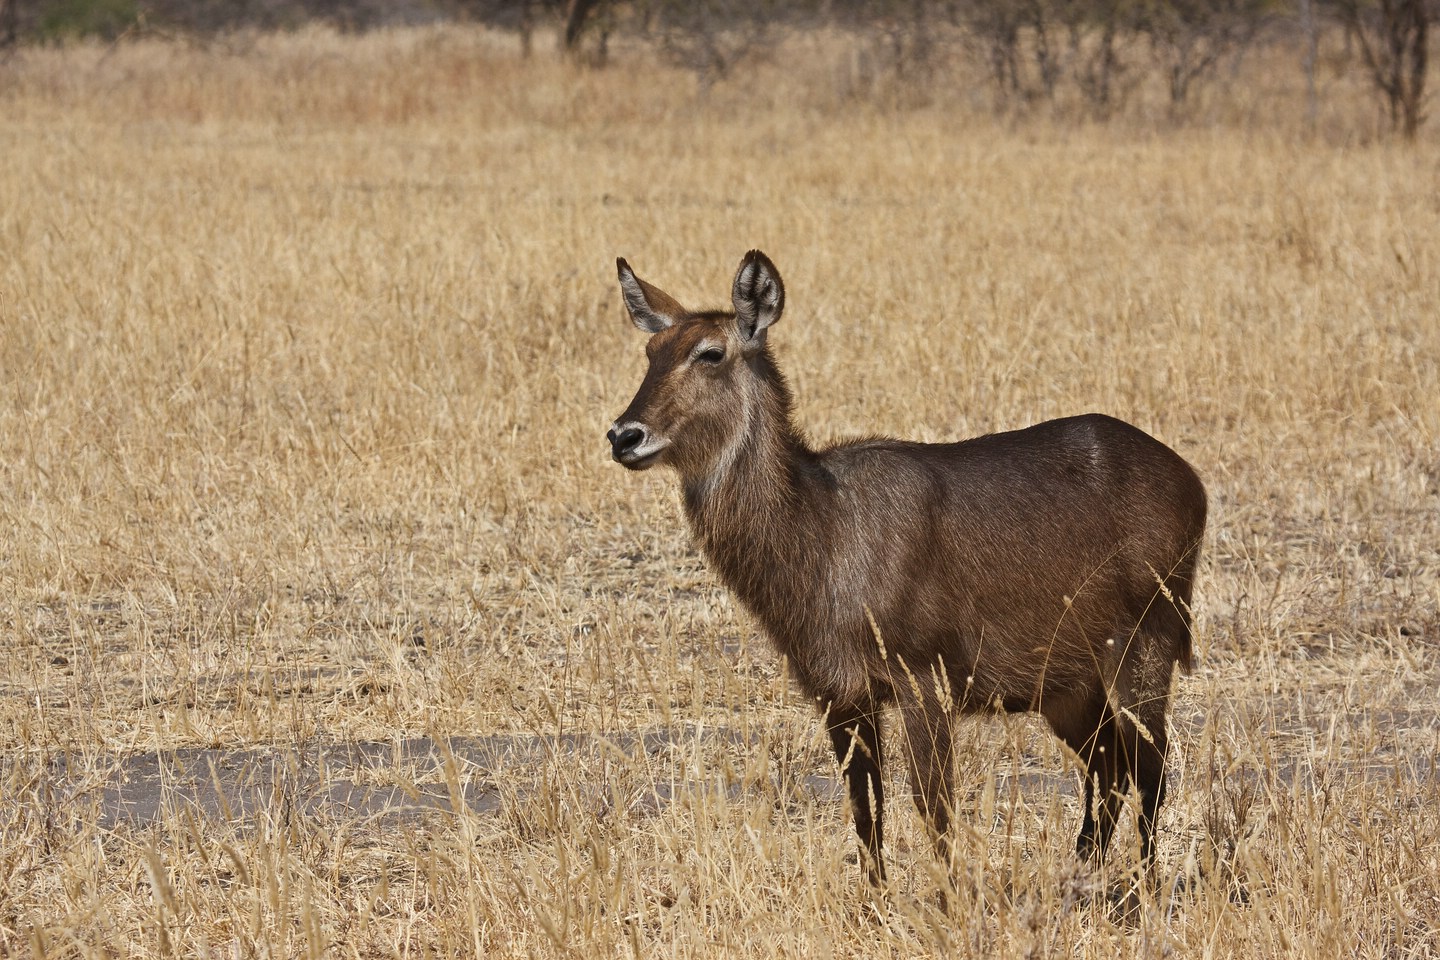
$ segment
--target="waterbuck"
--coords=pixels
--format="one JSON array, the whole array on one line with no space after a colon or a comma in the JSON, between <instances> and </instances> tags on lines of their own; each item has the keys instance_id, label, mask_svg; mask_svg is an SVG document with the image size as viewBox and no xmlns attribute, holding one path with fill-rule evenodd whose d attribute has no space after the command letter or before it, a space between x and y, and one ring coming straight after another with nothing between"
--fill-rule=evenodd
<instances>
[{"instance_id":1,"label":"waterbuck","mask_svg":"<svg viewBox=\"0 0 1440 960\"><path fill-rule=\"evenodd\" d=\"M1083 858L1103 856L1131 784L1139 795L1138 826L1142 861L1153 862L1155 820L1165 794L1166 711L1173 669L1191 667L1190 595L1206 514L1206 493L1194 470L1177 453L1132 425L1100 414L1077 416L959 442L930 444L872 437L813 449L793 422L791 394L766 340L786 303L781 276L766 255L754 250L744 256L732 286L733 311L691 312L617 260L621 293L632 322L648 334L649 368L634 398L607 433L614 460L635 471L664 463L679 472L688 524L712 567L759 622L807 694L816 698L845 778L869 879L882 883L882 711L893 702L902 714L913 796L946 863L953 792L953 724L960 713L1038 711L1085 766L1085 808L1076 849Z\"/></svg>"}]
</instances>

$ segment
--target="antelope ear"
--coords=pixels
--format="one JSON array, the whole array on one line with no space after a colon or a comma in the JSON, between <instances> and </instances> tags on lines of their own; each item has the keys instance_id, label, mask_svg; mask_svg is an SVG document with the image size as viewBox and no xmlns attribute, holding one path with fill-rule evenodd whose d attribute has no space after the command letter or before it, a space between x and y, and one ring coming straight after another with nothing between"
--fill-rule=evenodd
<instances>
[{"instance_id":1,"label":"antelope ear","mask_svg":"<svg viewBox=\"0 0 1440 960\"><path fill-rule=\"evenodd\" d=\"M624 302L632 322L643 331L654 334L669 327L688 313L679 303L667 294L637 277L624 258L617 258L617 271Z\"/></svg>"},{"instance_id":2,"label":"antelope ear","mask_svg":"<svg viewBox=\"0 0 1440 960\"><path fill-rule=\"evenodd\" d=\"M784 308L784 287L778 271L771 260L759 250L751 250L743 257L734 281L732 296L737 325L742 339L748 345L761 344L764 331L778 320Z\"/></svg>"}]
</instances>

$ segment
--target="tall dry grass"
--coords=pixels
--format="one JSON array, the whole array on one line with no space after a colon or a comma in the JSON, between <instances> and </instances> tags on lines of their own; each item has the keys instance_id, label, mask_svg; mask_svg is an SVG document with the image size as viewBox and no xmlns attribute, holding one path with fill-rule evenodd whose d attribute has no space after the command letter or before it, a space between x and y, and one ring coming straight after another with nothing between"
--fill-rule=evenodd
<instances>
[{"instance_id":1,"label":"tall dry grass","mask_svg":"<svg viewBox=\"0 0 1440 960\"><path fill-rule=\"evenodd\" d=\"M1155 124L1143 109L1110 126L997 116L958 88L907 110L851 99L843 49L807 41L698 101L690 79L629 50L606 72L518 58L504 37L452 28L344 37L314 31L201 48L159 43L26 51L0 69L0 785L0 954L41 956L633 956L1206 955L1418 957L1440 952L1440 670L1440 246L1434 130L1412 150L1370 140L1365 100L1337 98L1319 139L1244 84L1220 91L1196 124ZM637 385L644 353L620 309L611 266L617 254L694 306L721 304L740 253L763 247L785 272L791 308L773 338L815 436L881 431L939 440L1095 409L1132 419L1196 463L1211 489L1213 523L1198 601L1200 670L1177 684L1171 799L1161 824L1161 889L1127 920L1106 907L1125 863L1094 876L1069 858L1078 816L1072 769L1033 720L967 723L951 915L930 896L943 883L899 782L891 800L895 889L887 903L863 907L853 843L808 706L688 545L668 476L628 476L608 462L603 429ZM488 792L499 810L363 818L298 795L319 745L503 736L540 747L540 759L477 769L464 756L323 774L407 791ZM160 817L110 823L107 804L130 759L195 747L273 750L279 787L270 806L230 821L194 811L177 783L163 783ZM665 732L668 746L626 747L634 732ZM1285 65L1260 65L1256 76L1281 86Z\"/></svg>"}]
</instances>

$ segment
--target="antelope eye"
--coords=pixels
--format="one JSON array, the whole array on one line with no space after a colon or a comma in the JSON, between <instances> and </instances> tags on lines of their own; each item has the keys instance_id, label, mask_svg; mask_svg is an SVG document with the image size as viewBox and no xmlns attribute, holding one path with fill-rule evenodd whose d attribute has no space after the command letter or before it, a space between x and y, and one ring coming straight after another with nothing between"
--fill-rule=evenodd
<instances>
[{"instance_id":1,"label":"antelope eye","mask_svg":"<svg viewBox=\"0 0 1440 960\"><path fill-rule=\"evenodd\" d=\"M695 359L701 362L709 364L718 364L725 358L724 350L720 348L709 348L696 355Z\"/></svg>"}]
</instances>

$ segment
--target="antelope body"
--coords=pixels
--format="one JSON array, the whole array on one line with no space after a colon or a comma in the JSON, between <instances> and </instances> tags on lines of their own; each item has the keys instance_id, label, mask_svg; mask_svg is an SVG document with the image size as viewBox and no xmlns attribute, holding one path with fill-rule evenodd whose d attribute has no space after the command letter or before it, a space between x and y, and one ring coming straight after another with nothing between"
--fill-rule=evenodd
<instances>
[{"instance_id":1,"label":"antelope body","mask_svg":"<svg viewBox=\"0 0 1440 960\"><path fill-rule=\"evenodd\" d=\"M647 373L633 401L608 432L614 459L633 470L664 463L679 472L688 523L713 568L753 615L823 712L846 783L870 880L883 880L882 709L899 706L914 797L944 858L953 798L953 723L959 713L1039 711L1085 765L1085 812L1076 849L1084 856L1102 856L1120 815L1124 790L1136 787L1142 860L1153 858L1154 823L1165 793L1166 711L1173 669L1191 667L1189 600L1207 508L1203 485L1184 459L1134 426L1100 414L1074 417L951 444L865 438L814 450L791 420L791 394L765 340L784 307L784 283L766 255L751 250L736 273L730 311L691 312L617 260L622 295L633 323L650 334Z\"/></svg>"}]
</instances>

